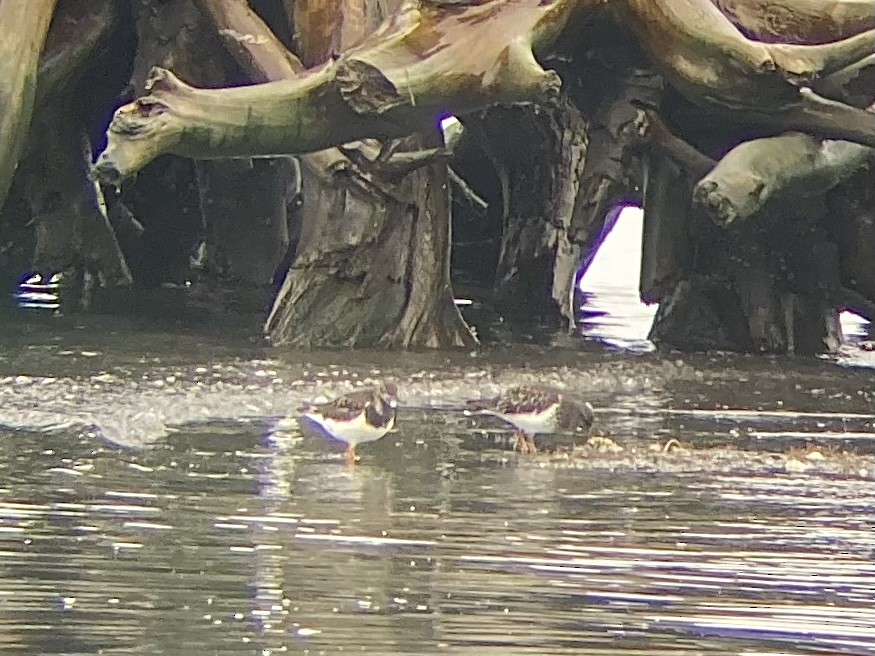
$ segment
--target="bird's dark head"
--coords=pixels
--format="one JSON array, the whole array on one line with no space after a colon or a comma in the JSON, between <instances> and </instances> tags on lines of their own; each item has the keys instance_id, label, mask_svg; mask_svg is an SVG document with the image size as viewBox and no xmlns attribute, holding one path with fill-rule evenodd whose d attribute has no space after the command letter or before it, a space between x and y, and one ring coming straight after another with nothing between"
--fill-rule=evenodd
<instances>
[{"instance_id":1,"label":"bird's dark head","mask_svg":"<svg viewBox=\"0 0 875 656\"><path fill-rule=\"evenodd\" d=\"M396 383L392 382L384 382L381 386L383 393L391 399L393 400L397 400L399 391Z\"/></svg>"},{"instance_id":2,"label":"bird's dark head","mask_svg":"<svg viewBox=\"0 0 875 656\"><path fill-rule=\"evenodd\" d=\"M566 400L560 412L560 421L562 428L569 430L586 432L591 428L594 422L594 416L593 407L587 402L581 402Z\"/></svg>"}]
</instances>

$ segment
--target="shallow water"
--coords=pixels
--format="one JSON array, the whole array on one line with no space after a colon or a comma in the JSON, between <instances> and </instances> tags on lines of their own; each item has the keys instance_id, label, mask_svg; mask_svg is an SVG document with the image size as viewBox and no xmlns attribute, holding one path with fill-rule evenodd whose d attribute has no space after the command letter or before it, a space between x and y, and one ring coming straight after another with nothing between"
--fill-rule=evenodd
<instances>
[{"instance_id":1,"label":"shallow water","mask_svg":"<svg viewBox=\"0 0 875 656\"><path fill-rule=\"evenodd\" d=\"M872 369L824 360L743 357L679 358L590 347L579 350L522 348L473 354L299 353L272 351L243 338L175 328L149 328L102 319L49 321L38 317L7 324L0 350L0 647L6 653L272 654L276 653L455 654L874 654L875 650L875 479ZM587 396L597 408L598 433L610 436L624 451L522 458L510 453L511 435L498 423L476 421L460 412L464 400L524 379L568 384ZM301 434L289 411L305 399L333 394L383 376L400 380L404 404L397 432L362 449L355 469L345 466L340 447ZM671 437L690 447L664 455L656 451ZM842 361L865 366L866 354L849 348ZM712 454L705 447L731 445Z\"/></svg>"}]
</instances>

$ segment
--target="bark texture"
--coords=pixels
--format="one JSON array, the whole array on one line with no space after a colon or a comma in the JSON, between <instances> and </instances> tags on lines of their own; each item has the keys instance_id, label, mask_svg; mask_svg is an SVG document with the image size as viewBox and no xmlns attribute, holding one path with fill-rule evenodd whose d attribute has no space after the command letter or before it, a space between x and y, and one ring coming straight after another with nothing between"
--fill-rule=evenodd
<instances>
[{"instance_id":1,"label":"bark texture","mask_svg":"<svg viewBox=\"0 0 875 656\"><path fill-rule=\"evenodd\" d=\"M165 277L165 281L178 282L191 277L185 272L190 259L213 280L221 279L226 286L253 285L266 291L289 246L286 194L294 169L288 158L265 160L242 159L196 162L193 166L157 164L166 169L157 177L175 176L171 184L186 193L164 198L164 202L144 202L143 194L128 191L139 198L135 212L146 229L140 242L145 269L160 269L160 262L171 259L177 272ZM140 44L131 83L136 89L145 85L152 66L171 64L186 79L210 87L264 81L261 72L243 70L227 51L229 47L239 47L241 32L229 27L226 4L183 0L172 3L143 2L136 16ZM168 242L155 241L156 233L176 235ZM152 272L140 270L144 282L156 282Z\"/></svg>"},{"instance_id":2,"label":"bark texture","mask_svg":"<svg viewBox=\"0 0 875 656\"><path fill-rule=\"evenodd\" d=\"M163 151L197 158L310 152L356 139L397 137L430 126L444 113L465 114L496 103L537 102L557 95L560 81L555 72L544 70L534 56L553 43L572 14L578 16L604 4L596 0L555 0L551 2L491 0L473 5L426 3L402 5L373 35L293 80L240 89L204 90L187 86L169 72L160 69L151 76L147 96L119 109L110 129L109 144L97 166L103 178L111 182L127 177ZM829 101L804 86L872 55L873 29L826 44L767 43L746 38L710 0L613 0L608 3L673 86L694 102L715 105L766 125L801 130L875 146L875 122L870 114L836 101Z\"/></svg>"},{"instance_id":3,"label":"bark texture","mask_svg":"<svg viewBox=\"0 0 875 656\"><path fill-rule=\"evenodd\" d=\"M574 326L576 313L573 303L573 287L581 259L581 247L568 239L568 230L586 150L585 144L586 124L579 110L566 97L545 109L521 108L488 110L483 117L466 121L467 129L474 132L495 169L501 188L500 209L502 228L499 258L496 271L494 300L498 311L515 327L530 328L537 324Z\"/></svg>"},{"instance_id":4,"label":"bark texture","mask_svg":"<svg viewBox=\"0 0 875 656\"><path fill-rule=\"evenodd\" d=\"M446 161L434 123L426 133L383 148L372 142L360 142L302 157L303 201L300 214L301 230L296 256L287 272L264 329L272 343L302 346L388 346L445 348L475 346L476 340L455 307L450 282L450 208ZM373 28L380 13L379 3L344 3L332 30L319 32L325 25L321 2L303 2L296 5L296 25L313 27L301 51L305 60L318 61L330 57L336 44L360 42Z\"/></svg>"},{"instance_id":5,"label":"bark texture","mask_svg":"<svg viewBox=\"0 0 875 656\"><path fill-rule=\"evenodd\" d=\"M91 179L92 144L95 137L93 125L103 106L114 93L112 61L123 30L123 14L111 0L99 0L90 3L68 0L58 5L40 59L32 119L15 185L26 201L35 239L32 267L47 275L59 271L67 273L67 282L79 280L83 285L67 284L71 297L64 307L81 309L90 303L89 290L98 287L123 287L131 284L131 274L108 218L101 189Z\"/></svg>"},{"instance_id":6,"label":"bark texture","mask_svg":"<svg viewBox=\"0 0 875 656\"><path fill-rule=\"evenodd\" d=\"M39 57L44 45L57 0L34 0L27 2L0 2L0 206L4 203L21 155L28 132L34 105Z\"/></svg>"}]
</instances>

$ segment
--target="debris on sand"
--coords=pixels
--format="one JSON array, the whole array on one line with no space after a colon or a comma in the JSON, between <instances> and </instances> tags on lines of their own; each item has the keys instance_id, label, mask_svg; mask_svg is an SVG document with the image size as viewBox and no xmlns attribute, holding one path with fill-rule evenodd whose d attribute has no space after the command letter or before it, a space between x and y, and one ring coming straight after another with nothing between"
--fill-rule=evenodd
<instances>
[{"instance_id":1,"label":"debris on sand","mask_svg":"<svg viewBox=\"0 0 875 656\"><path fill-rule=\"evenodd\" d=\"M790 474L835 475L866 479L875 479L875 457L833 447L814 445L805 449L793 448L784 453L778 452L743 450L734 445L714 446L699 448L674 438L663 441L637 441L624 445L607 436L595 435L582 445L570 450L539 454L534 460L540 466L555 466L595 470L646 471L676 473L711 471L721 473L763 471Z\"/></svg>"}]
</instances>

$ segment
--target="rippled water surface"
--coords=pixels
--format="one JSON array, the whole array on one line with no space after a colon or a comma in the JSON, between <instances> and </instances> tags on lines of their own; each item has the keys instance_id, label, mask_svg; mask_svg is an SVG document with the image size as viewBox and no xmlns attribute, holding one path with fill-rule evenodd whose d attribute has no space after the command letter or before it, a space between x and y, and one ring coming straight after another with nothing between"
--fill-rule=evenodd
<instances>
[{"instance_id":1,"label":"rippled water surface","mask_svg":"<svg viewBox=\"0 0 875 656\"><path fill-rule=\"evenodd\" d=\"M94 318L85 323L29 319L6 324L0 343L0 651L17 654L226 654L327 653L402 654L875 654L875 479L872 374L864 352L849 349L839 361L741 357L683 358L628 352L517 349L473 354L293 353L265 349L251 341L178 328L161 330ZM600 449L544 440L538 457L514 456L510 435L499 422L474 421L460 412L464 401L525 379L567 384L585 394L597 408L597 432L617 447ZM290 411L302 401L384 376L400 381L404 403L397 432L361 449L357 467L346 467L340 447L302 434ZM660 450L673 437L681 448Z\"/></svg>"}]
</instances>

